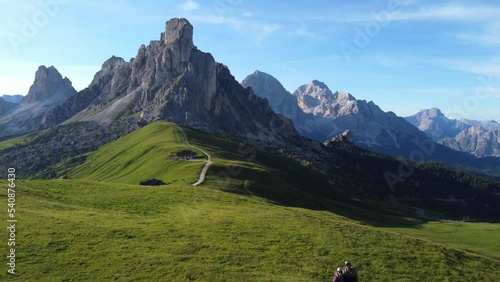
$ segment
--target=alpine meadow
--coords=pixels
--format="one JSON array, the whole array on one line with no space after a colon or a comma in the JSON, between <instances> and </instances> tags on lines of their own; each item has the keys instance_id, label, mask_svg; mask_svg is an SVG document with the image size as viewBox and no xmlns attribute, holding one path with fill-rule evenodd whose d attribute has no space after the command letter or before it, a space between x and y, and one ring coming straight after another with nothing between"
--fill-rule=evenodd
<instances>
[{"instance_id":1,"label":"alpine meadow","mask_svg":"<svg viewBox=\"0 0 500 282\"><path fill-rule=\"evenodd\" d=\"M316 3L213 0L123 1L114 2L49 0L30 3L5 3L1 19L0 72L0 184L2 265L0 281L333 281L500 281L500 127L498 110L498 40L500 6L493 2L373 0L364 3L320 0Z\"/></svg>"}]
</instances>

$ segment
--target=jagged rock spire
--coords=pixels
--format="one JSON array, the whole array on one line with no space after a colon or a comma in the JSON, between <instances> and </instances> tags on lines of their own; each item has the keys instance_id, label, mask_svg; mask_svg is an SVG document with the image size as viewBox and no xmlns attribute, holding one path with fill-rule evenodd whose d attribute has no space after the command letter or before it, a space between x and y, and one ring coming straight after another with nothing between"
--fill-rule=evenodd
<instances>
[{"instance_id":1,"label":"jagged rock spire","mask_svg":"<svg viewBox=\"0 0 500 282\"><path fill-rule=\"evenodd\" d=\"M181 62L185 62L189 60L191 51L194 47L193 40L193 27L187 19L181 18L174 18L167 21L165 25L165 31L161 37L161 43L166 45L172 48L174 54L180 54Z\"/></svg>"}]
</instances>

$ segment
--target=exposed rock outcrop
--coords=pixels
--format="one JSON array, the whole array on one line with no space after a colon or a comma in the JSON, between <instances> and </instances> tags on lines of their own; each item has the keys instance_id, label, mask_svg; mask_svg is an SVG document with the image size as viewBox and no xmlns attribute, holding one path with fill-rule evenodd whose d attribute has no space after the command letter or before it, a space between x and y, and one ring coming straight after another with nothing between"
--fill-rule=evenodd
<instances>
[{"instance_id":1,"label":"exposed rock outcrop","mask_svg":"<svg viewBox=\"0 0 500 282\"><path fill-rule=\"evenodd\" d=\"M300 133L305 136L311 136L311 132L319 130L314 128L314 116L310 114L306 114L297 104L297 98L287 91L277 79L266 73L259 71L255 71L254 73L248 76L241 82L242 86L252 88L255 92L257 96L267 99L272 109L277 113L279 113L292 120L295 126Z\"/></svg>"},{"instance_id":2,"label":"exposed rock outcrop","mask_svg":"<svg viewBox=\"0 0 500 282\"><path fill-rule=\"evenodd\" d=\"M35 79L33 84L30 88L28 93L21 102L23 105L30 104L37 102L46 102L50 100L54 102L59 101L63 101L77 93L73 87L70 80L60 74L54 66L47 67L43 66L40 66L35 75Z\"/></svg>"},{"instance_id":3,"label":"exposed rock outcrop","mask_svg":"<svg viewBox=\"0 0 500 282\"><path fill-rule=\"evenodd\" d=\"M68 78L64 77L52 66L50 67L40 66L36 72L34 83L30 88L28 93L20 103L0 117L0 136L5 136L15 134L19 134L39 129L43 118L50 110L66 101L70 97L74 96L77 92L72 86L71 82Z\"/></svg>"},{"instance_id":4,"label":"exposed rock outcrop","mask_svg":"<svg viewBox=\"0 0 500 282\"><path fill-rule=\"evenodd\" d=\"M151 41L148 46L141 45L135 58L128 62L114 56L104 63L101 70L96 74L90 86L47 114L43 122L46 127L72 121L91 120L107 123L120 118L140 114L146 121L165 120L231 135L236 135L264 141L277 141L287 139L300 139L292 123L284 117L273 112L266 100L256 96L251 89L245 89L234 78L227 67L215 61L212 55L198 50L193 44L193 27L187 20L174 18L166 22L165 31L158 40Z\"/></svg>"},{"instance_id":5,"label":"exposed rock outcrop","mask_svg":"<svg viewBox=\"0 0 500 282\"><path fill-rule=\"evenodd\" d=\"M324 143L324 145L328 147L330 143L338 143L338 142L354 144L353 137L353 136L350 130L347 130L342 133L338 135L331 138Z\"/></svg>"},{"instance_id":6,"label":"exposed rock outcrop","mask_svg":"<svg viewBox=\"0 0 500 282\"><path fill-rule=\"evenodd\" d=\"M391 112L386 113L373 103L362 100L358 100L349 93L341 92L333 92L322 82L315 80L308 84L301 86L292 94L285 90L282 86L274 77L257 71L245 79L241 84L254 88L256 94L269 100L270 104L275 111L292 119L299 132L303 135L321 142L337 136L348 130L352 143L370 150L393 155L407 155L417 147L412 140L416 139L422 141L428 139L428 137L406 121Z\"/></svg>"},{"instance_id":7,"label":"exposed rock outcrop","mask_svg":"<svg viewBox=\"0 0 500 282\"><path fill-rule=\"evenodd\" d=\"M431 137L438 143L455 150L472 154L478 157L500 157L500 124L494 121L457 120L447 118L438 108L431 108L433 109L423 110L412 116L405 118L411 123Z\"/></svg>"}]
</instances>

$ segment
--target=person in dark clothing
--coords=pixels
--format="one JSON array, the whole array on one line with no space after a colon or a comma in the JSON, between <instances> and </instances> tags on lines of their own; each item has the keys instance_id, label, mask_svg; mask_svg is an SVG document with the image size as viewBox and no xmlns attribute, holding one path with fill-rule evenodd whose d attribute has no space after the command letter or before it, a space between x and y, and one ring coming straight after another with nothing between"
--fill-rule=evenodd
<instances>
[{"instance_id":1,"label":"person in dark clothing","mask_svg":"<svg viewBox=\"0 0 500 282\"><path fill-rule=\"evenodd\" d=\"M344 282L343 277L343 272L341 267L339 267L338 269L337 267L337 271L334 274L333 282Z\"/></svg>"},{"instance_id":2,"label":"person in dark clothing","mask_svg":"<svg viewBox=\"0 0 500 282\"><path fill-rule=\"evenodd\" d=\"M345 265L343 273L343 282L358 282L358 278L356 270L353 268L352 267L350 262L349 261L345 261L344 265Z\"/></svg>"}]
</instances>

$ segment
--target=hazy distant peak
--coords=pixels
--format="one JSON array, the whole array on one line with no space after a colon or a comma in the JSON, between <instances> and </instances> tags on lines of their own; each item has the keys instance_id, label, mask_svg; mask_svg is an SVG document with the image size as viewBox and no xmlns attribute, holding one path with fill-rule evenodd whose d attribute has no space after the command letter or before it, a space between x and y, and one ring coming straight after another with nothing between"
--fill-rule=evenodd
<instances>
[{"instance_id":1,"label":"hazy distant peak","mask_svg":"<svg viewBox=\"0 0 500 282\"><path fill-rule=\"evenodd\" d=\"M420 111L416 114L420 116L435 117L445 117L441 110L437 108L433 108L429 109L424 109Z\"/></svg>"},{"instance_id":2,"label":"hazy distant peak","mask_svg":"<svg viewBox=\"0 0 500 282\"><path fill-rule=\"evenodd\" d=\"M45 101L55 95L62 95L67 98L77 93L72 86L71 81L66 77L63 78L57 69L53 66L47 67L41 64L35 74L35 79L33 84L30 88L28 94L24 98L22 102L23 104L32 103L38 101Z\"/></svg>"},{"instance_id":3,"label":"hazy distant peak","mask_svg":"<svg viewBox=\"0 0 500 282\"><path fill-rule=\"evenodd\" d=\"M254 77L260 79L270 79L275 80L279 82L276 78L269 74L265 72L259 71L261 70L256 70L255 72L248 76L247 77L247 78Z\"/></svg>"},{"instance_id":4,"label":"hazy distant peak","mask_svg":"<svg viewBox=\"0 0 500 282\"><path fill-rule=\"evenodd\" d=\"M22 95L16 94L14 95L4 95L0 96L2 99L8 102L17 103L21 102L24 96Z\"/></svg>"}]
</instances>

